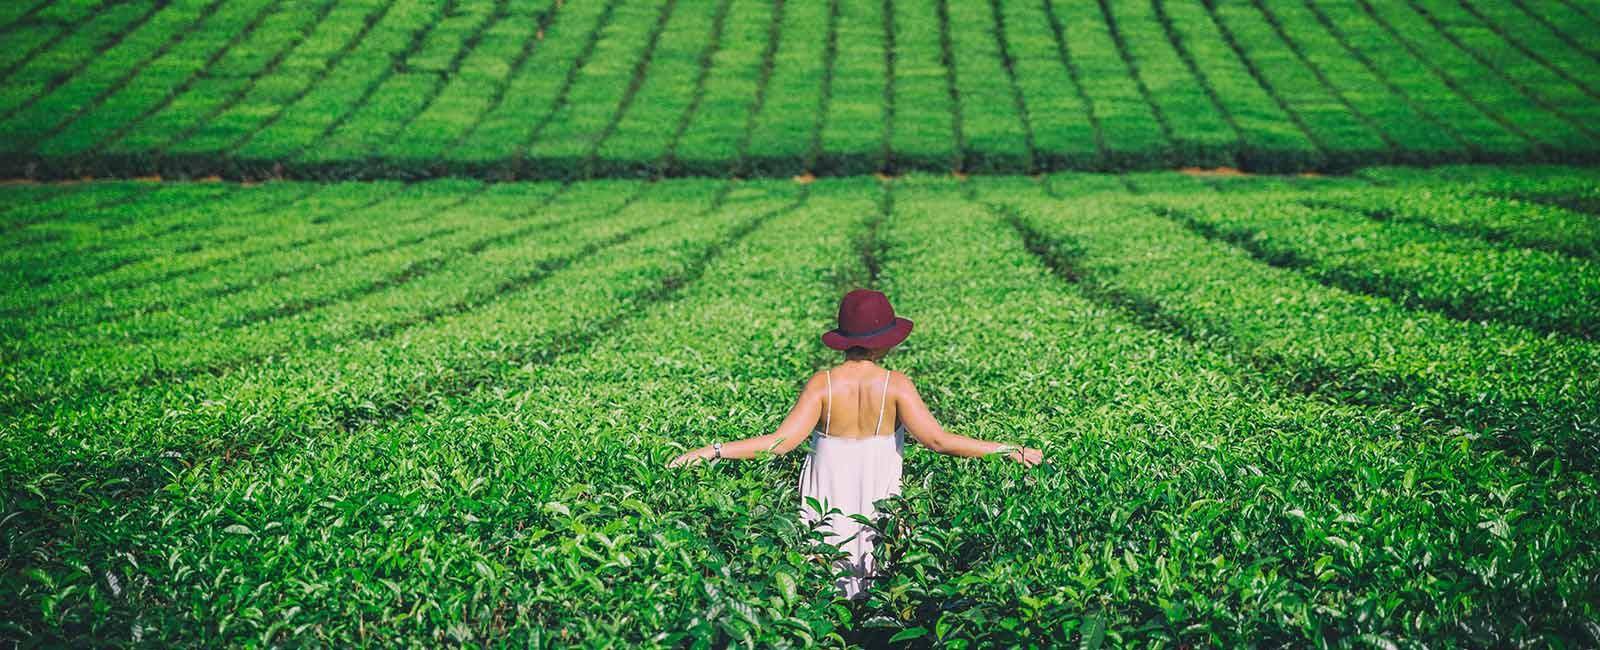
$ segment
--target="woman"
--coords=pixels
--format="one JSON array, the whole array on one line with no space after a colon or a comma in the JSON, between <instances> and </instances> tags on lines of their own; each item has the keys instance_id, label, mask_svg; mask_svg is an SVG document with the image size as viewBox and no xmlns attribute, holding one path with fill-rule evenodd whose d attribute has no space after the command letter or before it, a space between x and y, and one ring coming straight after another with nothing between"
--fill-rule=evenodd
<instances>
[{"instance_id":1,"label":"woman","mask_svg":"<svg viewBox=\"0 0 1600 650\"><path fill-rule=\"evenodd\" d=\"M674 466L711 459L749 459L764 451L784 455L809 438L814 443L803 467L800 482L802 519L811 525L821 519L826 540L849 552L842 565L851 574L837 583L847 599L858 597L874 569L872 532L849 516L856 514L876 518L875 501L899 493L905 432L934 452L973 458L999 452L1028 467L1043 462L1041 450L975 439L946 432L928 410L909 377L878 366L885 354L909 335L913 322L896 316L884 293L858 289L847 294L840 304L837 328L822 335L825 345L844 352L845 362L812 376L786 418L772 434L703 447L681 454L670 463ZM882 435L885 421L893 431Z\"/></svg>"}]
</instances>

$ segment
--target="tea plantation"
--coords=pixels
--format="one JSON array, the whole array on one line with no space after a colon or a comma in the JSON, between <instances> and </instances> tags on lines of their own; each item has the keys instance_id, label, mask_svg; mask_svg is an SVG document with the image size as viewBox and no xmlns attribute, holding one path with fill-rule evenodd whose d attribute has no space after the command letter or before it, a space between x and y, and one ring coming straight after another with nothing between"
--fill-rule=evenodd
<instances>
[{"instance_id":1,"label":"tea plantation","mask_svg":"<svg viewBox=\"0 0 1600 650\"><path fill-rule=\"evenodd\" d=\"M442 0L16 0L0 12L0 354L0 642L9 645L1061 646L1590 647L1600 645L1600 172L1600 7L1591 0L983 0ZM884 502L883 576L861 604L834 598L825 550L797 518L801 455L667 469L682 449L772 431L808 375L838 359L818 342L845 290L880 288L918 328L884 363L909 374L951 431L1043 448L1046 466L946 457L908 443L903 496Z\"/></svg>"}]
</instances>

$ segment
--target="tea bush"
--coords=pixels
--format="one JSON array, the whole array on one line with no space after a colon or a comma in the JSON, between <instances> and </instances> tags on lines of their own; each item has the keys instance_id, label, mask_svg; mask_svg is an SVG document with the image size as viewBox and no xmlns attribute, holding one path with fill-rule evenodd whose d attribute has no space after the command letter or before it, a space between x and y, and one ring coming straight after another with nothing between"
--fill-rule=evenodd
<instances>
[{"instance_id":1,"label":"tea bush","mask_svg":"<svg viewBox=\"0 0 1600 650\"><path fill-rule=\"evenodd\" d=\"M808 3L713 0L554 2L550 0L207 0L53 1L12 12L0 61L0 168L9 177L137 176L395 180L453 176L525 180L665 175L818 176L909 172L1030 173L1063 170L1113 171L1228 166L1263 172L1344 171L1375 164L1593 162L1600 147L1600 65L1585 39L1594 17L1564 2L1493 3L1429 0L1407 2L1256 0L1246 2L847 0Z\"/></svg>"},{"instance_id":2,"label":"tea bush","mask_svg":"<svg viewBox=\"0 0 1600 650\"><path fill-rule=\"evenodd\" d=\"M1596 180L1585 168L1446 168L1369 168L1352 177L1216 177L1170 174L820 179L810 183L726 179L525 183L163 184L129 181L0 188L6 232L0 468L2 636L28 644L232 644L1029 645L1496 645L1597 643L1596 348L1590 337L1593 223L1581 209ZM912 376L938 417L955 432L1043 447L1052 462L1029 470L997 458L961 461L907 445L904 493L883 503L882 575L860 604L834 599L827 547L797 520L800 455L668 470L664 463L682 448L770 431L808 374L836 360L817 343L843 290L881 287L918 329L885 363Z\"/></svg>"}]
</instances>

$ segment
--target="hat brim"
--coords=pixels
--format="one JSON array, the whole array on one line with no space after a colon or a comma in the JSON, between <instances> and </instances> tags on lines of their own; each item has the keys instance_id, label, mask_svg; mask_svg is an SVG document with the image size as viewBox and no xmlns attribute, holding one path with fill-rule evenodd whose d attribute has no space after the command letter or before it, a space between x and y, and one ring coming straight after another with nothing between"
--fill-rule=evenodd
<instances>
[{"instance_id":1,"label":"hat brim","mask_svg":"<svg viewBox=\"0 0 1600 650\"><path fill-rule=\"evenodd\" d=\"M861 337L853 337L845 335L837 329L826 332L822 337L823 343L834 350L846 350L852 347L861 347L875 349L891 347L900 343L908 336L914 326L911 320L897 317L893 325L886 331L869 336Z\"/></svg>"}]
</instances>

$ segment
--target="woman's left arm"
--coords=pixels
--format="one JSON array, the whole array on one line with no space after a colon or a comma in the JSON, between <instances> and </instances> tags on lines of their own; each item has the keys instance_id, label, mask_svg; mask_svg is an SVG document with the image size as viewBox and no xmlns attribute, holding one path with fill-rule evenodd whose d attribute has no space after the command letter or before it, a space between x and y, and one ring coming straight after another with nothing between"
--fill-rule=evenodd
<instances>
[{"instance_id":1,"label":"woman's left arm","mask_svg":"<svg viewBox=\"0 0 1600 650\"><path fill-rule=\"evenodd\" d=\"M767 451L779 455L785 454L797 447L807 438L819 419L823 406L822 402L824 390L820 372L810 379L786 417L774 433L723 443L720 450L721 459L749 459ZM668 465L677 466L712 459L717 455L710 444L684 453L673 459Z\"/></svg>"}]
</instances>

